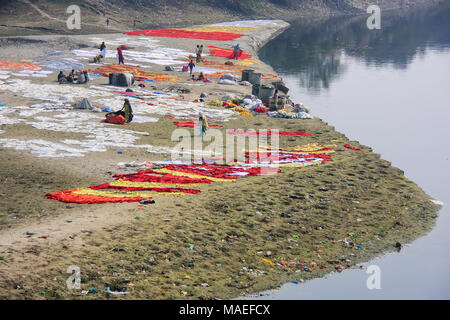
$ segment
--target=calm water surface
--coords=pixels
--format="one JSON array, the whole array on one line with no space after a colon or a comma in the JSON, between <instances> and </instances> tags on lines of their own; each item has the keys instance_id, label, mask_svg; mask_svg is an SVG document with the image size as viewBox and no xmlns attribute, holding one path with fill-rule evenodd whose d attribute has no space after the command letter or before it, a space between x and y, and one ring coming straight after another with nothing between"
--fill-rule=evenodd
<instances>
[{"instance_id":1,"label":"calm water surface","mask_svg":"<svg viewBox=\"0 0 450 320\"><path fill-rule=\"evenodd\" d=\"M283 286L280 290L265 292L261 299L450 299L450 293L450 195L450 1L440 6L418 12L382 13L382 30L367 30L366 17L336 18L312 25L300 22L296 23L288 30L261 50L260 57L280 74L290 89L290 94L294 101L302 102L311 108L311 113L327 122L351 139L371 147L385 159L405 171L405 175L433 197L445 203L433 230L404 248L400 253L390 253L366 263L365 267L374 264L381 268L381 290L370 290L365 286L368 275L365 269L351 269L298 285L290 283Z\"/></svg>"}]
</instances>

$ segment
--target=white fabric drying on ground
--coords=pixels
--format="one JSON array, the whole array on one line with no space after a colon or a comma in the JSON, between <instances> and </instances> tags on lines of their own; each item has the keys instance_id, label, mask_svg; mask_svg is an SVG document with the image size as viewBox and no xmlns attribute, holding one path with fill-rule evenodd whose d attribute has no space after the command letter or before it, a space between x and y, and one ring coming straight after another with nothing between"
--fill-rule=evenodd
<instances>
[{"instance_id":1,"label":"white fabric drying on ground","mask_svg":"<svg viewBox=\"0 0 450 320\"><path fill-rule=\"evenodd\" d=\"M198 116L199 112L201 112L206 116L210 118L220 119L221 118L226 118L233 115L233 111L225 109L213 109L206 107L201 103L197 103L185 101L179 101L172 99L164 99L164 98L149 100L149 102L154 103L154 106L148 104L139 99L128 97L132 106L134 114L153 114L162 115L170 114L179 117L192 116L190 115ZM94 103L107 106L112 110L118 110L122 108L123 104L123 97L116 97L112 98L107 98L94 100ZM158 101L163 104L157 104Z\"/></svg>"},{"instance_id":2,"label":"white fabric drying on ground","mask_svg":"<svg viewBox=\"0 0 450 320\"><path fill-rule=\"evenodd\" d=\"M111 96L112 93L101 90L90 89L74 84L61 85L59 84L36 84L27 79L10 79L2 86L2 90L8 90L15 93L18 93L25 97L47 101L58 102L62 100L61 97L64 97L69 102L74 102L82 97L83 98L89 98L101 96Z\"/></svg>"},{"instance_id":3,"label":"white fabric drying on ground","mask_svg":"<svg viewBox=\"0 0 450 320\"><path fill-rule=\"evenodd\" d=\"M202 72L205 74L211 74L219 72L232 72L232 70L228 70L218 69L201 66L195 66L193 70L193 72Z\"/></svg>"},{"instance_id":4,"label":"white fabric drying on ground","mask_svg":"<svg viewBox=\"0 0 450 320\"><path fill-rule=\"evenodd\" d=\"M213 24L211 25L216 26L226 26L245 27L253 27L262 26L270 24L276 24L275 20L243 20L239 21L225 22Z\"/></svg>"},{"instance_id":5,"label":"white fabric drying on ground","mask_svg":"<svg viewBox=\"0 0 450 320\"><path fill-rule=\"evenodd\" d=\"M117 38L113 40L108 40L101 38L93 37L88 39L89 41L98 45L105 41L106 47L107 45L107 50L116 50L116 46L117 47L121 45L125 45L128 47L147 47L154 48L159 47L159 40L148 37L141 37L137 38L134 36L126 36L124 37Z\"/></svg>"},{"instance_id":6,"label":"white fabric drying on ground","mask_svg":"<svg viewBox=\"0 0 450 320\"><path fill-rule=\"evenodd\" d=\"M49 70L56 71L62 71L76 69L83 69L84 65L77 60L76 60L72 58L63 58L65 59L57 60L45 60L37 62L39 65L44 67Z\"/></svg>"},{"instance_id":7,"label":"white fabric drying on ground","mask_svg":"<svg viewBox=\"0 0 450 320\"><path fill-rule=\"evenodd\" d=\"M162 65L170 65L181 64L184 62L176 59L187 59L192 53L180 49L170 48L156 48L149 50L143 51L127 50L123 50L123 54L126 61L132 61ZM78 49L71 52L77 56L77 57L87 59L93 58L99 54L99 49ZM106 54L106 58L116 58L116 50L108 50Z\"/></svg>"}]
</instances>

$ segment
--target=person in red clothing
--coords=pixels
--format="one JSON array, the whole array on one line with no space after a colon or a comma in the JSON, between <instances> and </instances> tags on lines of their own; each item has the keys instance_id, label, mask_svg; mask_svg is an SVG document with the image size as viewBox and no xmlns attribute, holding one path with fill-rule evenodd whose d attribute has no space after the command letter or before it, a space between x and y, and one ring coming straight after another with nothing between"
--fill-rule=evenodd
<instances>
[{"instance_id":1,"label":"person in red clothing","mask_svg":"<svg viewBox=\"0 0 450 320\"><path fill-rule=\"evenodd\" d=\"M118 58L119 62L120 65L121 63L124 64L124 57L122 51L122 50L119 46L117 49Z\"/></svg>"}]
</instances>

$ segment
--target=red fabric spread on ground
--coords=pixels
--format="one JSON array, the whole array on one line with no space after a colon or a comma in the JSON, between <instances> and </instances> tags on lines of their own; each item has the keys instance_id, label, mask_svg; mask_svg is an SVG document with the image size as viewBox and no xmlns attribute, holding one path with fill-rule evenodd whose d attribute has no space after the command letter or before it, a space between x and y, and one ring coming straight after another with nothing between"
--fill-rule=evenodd
<instances>
[{"instance_id":1,"label":"red fabric spread on ground","mask_svg":"<svg viewBox=\"0 0 450 320\"><path fill-rule=\"evenodd\" d=\"M119 179L123 179L128 181L139 182L150 182L170 184L191 184L208 183L212 183L212 181L205 178L199 178L183 177L172 175L171 174L154 172L153 170L149 169L147 170L142 170L135 174L124 174L114 175L114 178ZM153 174L155 175L148 175Z\"/></svg>"},{"instance_id":2,"label":"red fabric spread on ground","mask_svg":"<svg viewBox=\"0 0 450 320\"><path fill-rule=\"evenodd\" d=\"M154 187L150 188L140 187L131 187L113 186L109 184L111 183L107 183L99 185L88 187L94 190L109 189L114 189L122 191L148 191L163 192L170 193L179 192L186 193L195 194L200 192L200 190L194 189L179 188L161 187Z\"/></svg>"},{"instance_id":3,"label":"red fabric spread on ground","mask_svg":"<svg viewBox=\"0 0 450 320\"><path fill-rule=\"evenodd\" d=\"M262 131L236 131L232 129L230 129L226 131L229 134L234 134L253 135L272 135L272 131L268 130L264 132ZM278 134L280 135L299 136L312 136L312 134L303 132L293 132L279 131Z\"/></svg>"},{"instance_id":4,"label":"red fabric spread on ground","mask_svg":"<svg viewBox=\"0 0 450 320\"><path fill-rule=\"evenodd\" d=\"M209 55L212 56L222 57L229 58L234 58L234 49L229 49L212 46L208 46L209 50L210 48ZM238 59L249 59L253 56L249 54L244 52L245 51L240 50L239 52Z\"/></svg>"},{"instance_id":5,"label":"red fabric spread on ground","mask_svg":"<svg viewBox=\"0 0 450 320\"><path fill-rule=\"evenodd\" d=\"M72 189L74 190L57 191L59 192L45 194L47 198L69 203L91 204L110 203L133 202L139 202L145 198L139 197L111 197L88 195L76 194L72 193L78 189Z\"/></svg>"},{"instance_id":6,"label":"red fabric spread on ground","mask_svg":"<svg viewBox=\"0 0 450 320\"><path fill-rule=\"evenodd\" d=\"M242 34L239 34L227 32L203 32L191 31L179 29L150 29L148 30L140 30L129 32L125 32L126 35L139 36L159 37L180 38L201 39L205 40L228 41L234 40L246 35Z\"/></svg>"},{"instance_id":7,"label":"red fabric spread on ground","mask_svg":"<svg viewBox=\"0 0 450 320\"><path fill-rule=\"evenodd\" d=\"M174 121L173 124L179 127L187 127L191 128L198 127L198 125L192 121ZM207 126L212 127L223 127L220 125L210 125L210 124Z\"/></svg>"},{"instance_id":8,"label":"red fabric spread on ground","mask_svg":"<svg viewBox=\"0 0 450 320\"><path fill-rule=\"evenodd\" d=\"M257 175L261 173L261 168L254 167L248 168L241 168L225 165L176 165L172 164L172 165L165 166L166 169L180 172L189 173L210 177L225 179L235 180L239 178L238 176L234 176L231 174L238 172L246 172L249 174L246 176L253 176ZM278 172L277 170L273 172Z\"/></svg>"},{"instance_id":9,"label":"red fabric spread on ground","mask_svg":"<svg viewBox=\"0 0 450 320\"><path fill-rule=\"evenodd\" d=\"M233 180L239 179L242 176L233 176L233 174L245 172L250 176L280 172L280 169L274 168L267 168L253 167L245 168L226 165L217 165L195 164L193 165L167 165L162 168L179 172ZM122 179L127 181L142 182L153 182L178 184L209 183L213 182L208 179L201 179L188 177L176 176L171 174L155 172L151 169L142 170L134 174L123 174L113 176L117 179ZM79 189L74 189L45 194L48 199L55 199L63 202L82 203L105 203L110 202L114 203L125 202L137 202L143 200L143 197L100 196L74 193ZM186 193L195 194L200 192L200 190L194 189L175 187L141 187L115 186L108 183L104 184L88 187L93 190L99 190L112 189L125 192L144 191L148 191L172 193Z\"/></svg>"},{"instance_id":10,"label":"red fabric spread on ground","mask_svg":"<svg viewBox=\"0 0 450 320\"><path fill-rule=\"evenodd\" d=\"M348 144L345 144L344 147L352 150L362 150L360 148L352 147Z\"/></svg>"}]
</instances>

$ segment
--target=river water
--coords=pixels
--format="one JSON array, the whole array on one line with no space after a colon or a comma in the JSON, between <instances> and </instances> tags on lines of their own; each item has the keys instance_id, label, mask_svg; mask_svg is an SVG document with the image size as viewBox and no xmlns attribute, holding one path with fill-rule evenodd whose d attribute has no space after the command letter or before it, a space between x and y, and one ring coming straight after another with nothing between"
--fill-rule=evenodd
<instances>
[{"instance_id":1,"label":"river water","mask_svg":"<svg viewBox=\"0 0 450 320\"><path fill-rule=\"evenodd\" d=\"M364 264L364 269L351 269L299 284L287 283L280 290L263 292L259 299L450 299L450 291L450 184L450 1L428 10L388 12L382 12L381 30L369 30L366 25L367 16L335 18L323 22L310 24L303 22L294 23L290 29L266 45L260 52L260 58L272 66L282 77L289 88L292 100L303 103L311 108L311 113L327 122L348 137L370 147L395 166L403 170L406 176L434 198L444 202L435 226L431 232L408 245L400 252L386 254ZM369 290L366 283L369 276L366 272L369 265L377 265L380 269L381 288Z\"/></svg>"}]
</instances>

